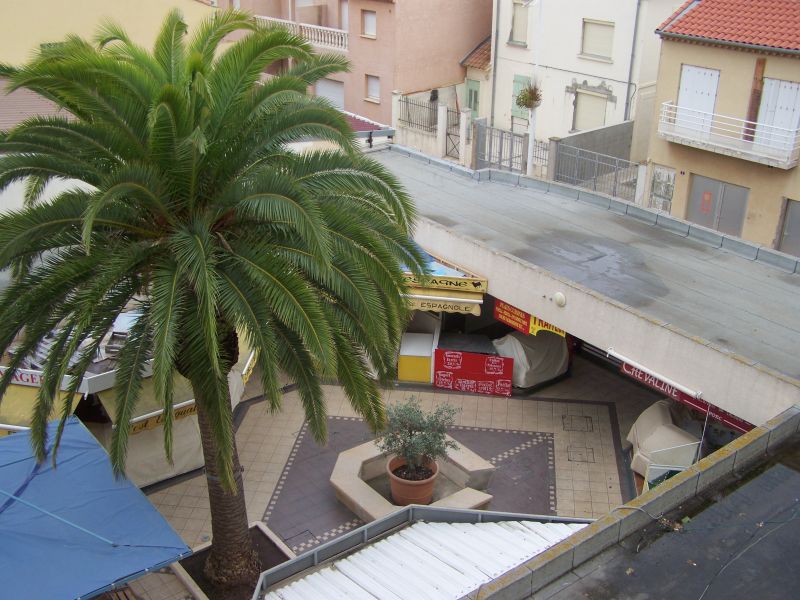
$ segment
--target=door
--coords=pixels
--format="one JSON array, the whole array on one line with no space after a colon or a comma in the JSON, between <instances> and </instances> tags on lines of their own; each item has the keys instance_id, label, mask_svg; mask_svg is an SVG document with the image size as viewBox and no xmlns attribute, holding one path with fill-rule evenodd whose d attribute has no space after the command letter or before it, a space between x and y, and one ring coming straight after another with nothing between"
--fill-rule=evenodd
<instances>
[{"instance_id":1,"label":"door","mask_svg":"<svg viewBox=\"0 0 800 600\"><path fill-rule=\"evenodd\" d=\"M467 96L466 101L466 106L471 109L472 119L478 118L479 110L479 104L480 82L476 80L467 79L466 84L466 92Z\"/></svg>"},{"instance_id":2,"label":"door","mask_svg":"<svg viewBox=\"0 0 800 600\"><path fill-rule=\"evenodd\" d=\"M340 109L344 109L344 83L329 79L323 78L316 83L316 95L326 98L335 106Z\"/></svg>"},{"instance_id":3,"label":"door","mask_svg":"<svg viewBox=\"0 0 800 600\"><path fill-rule=\"evenodd\" d=\"M740 236L746 212L749 189L729 183L698 175L692 175L687 219L693 223L731 235Z\"/></svg>"},{"instance_id":4,"label":"door","mask_svg":"<svg viewBox=\"0 0 800 600\"><path fill-rule=\"evenodd\" d=\"M704 139L708 139L712 128L712 123L720 72L716 70L687 65L683 65L681 75L676 116L676 127L698 134Z\"/></svg>"},{"instance_id":5,"label":"door","mask_svg":"<svg viewBox=\"0 0 800 600\"><path fill-rule=\"evenodd\" d=\"M781 237L778 247L780 251L796 256L800 256L800 201L787 199L787 203Z\"/></svg>"},{"instance_id":6,"label":"door","mask_svg":"<svg viewBox=\"0 0 800 600\"><path fill-rule=\"evenodd\" d=\"M797 135L797 130L800 126L800 83L775 79L765 78L759 110L755 140L755 144L760 144L783 153L792 149Z\"/></svg>"}]
</instances>

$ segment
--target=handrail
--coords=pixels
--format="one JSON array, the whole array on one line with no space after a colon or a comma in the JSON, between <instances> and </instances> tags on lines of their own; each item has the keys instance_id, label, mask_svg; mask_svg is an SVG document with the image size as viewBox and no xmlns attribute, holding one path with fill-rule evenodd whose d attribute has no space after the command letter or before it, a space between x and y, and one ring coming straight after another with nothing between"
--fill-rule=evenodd
<instances>
[{"instance_id":1,"label":"handrail","mask_svg":"<svg viewBox=\"0 0 800 600\"><path fill-rule=\"evenodd\" d=\"M323 26L301 23L294 21L267 16L257 15L256 19L269 23L281 25L285 27L291 32L302 37L311 43L320 46L346 51L348 50L348 45L349 33L344 30Z\"/></svg>"},{"instance_id":2,"label":"handrail","mask_svg":"<svg viewBox=\"0 0 800 600\"><path fill-rule=\"evenodd\" d=\"M789 168L797 164L800 154L800 128L792 129L715 113L706 112L678 105L670 100L661 104L658 132L662 135L674 136L674 141L686 140L686 144L694 142L729 150L745 155L752 160L769 164L777 163L784 168Z\"/></svg>"}]
</instances>

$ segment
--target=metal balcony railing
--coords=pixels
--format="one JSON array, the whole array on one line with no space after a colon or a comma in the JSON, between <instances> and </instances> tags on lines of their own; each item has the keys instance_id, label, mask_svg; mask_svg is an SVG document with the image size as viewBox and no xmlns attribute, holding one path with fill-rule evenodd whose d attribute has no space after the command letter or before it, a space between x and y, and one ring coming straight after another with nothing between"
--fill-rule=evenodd
<instances>
[{"instance_id":1,"label":"metal balcony railing","mask_svg":"<svg viewBox=\"0 0 800 600\"><path fill-rule=\"evenodd\" d=\"M800 129L788 129L714 113L709 113L680 106L670 101L661 104L658 132L661 137L667 140L783 169L789 169L796 166L800 157Z\"/></svg>"},{"instance_id":2,"label":"metal balcony railing","mask_svg":"<svg viewBox=\"0 0 800 600\"><path fill-rule=\"evenodd\" d=\"M343 51L348 51L348 32L343 30L313 25L305 24L287 20L264 16L257 16L256 18L264 22L283 26L287 28L290 32L303 38L312 44L321 47Z\"/></svg>"}]
</instances>

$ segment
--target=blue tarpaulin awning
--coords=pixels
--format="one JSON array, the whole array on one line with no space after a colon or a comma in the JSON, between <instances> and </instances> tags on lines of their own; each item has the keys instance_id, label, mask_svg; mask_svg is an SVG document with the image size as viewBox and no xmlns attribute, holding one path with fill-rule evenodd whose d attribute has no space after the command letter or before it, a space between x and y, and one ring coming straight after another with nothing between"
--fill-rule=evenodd
<instances>
[{"instance_id":1,"label":"blue tarpaulin awning","mask_svg":"<svg viewBox=\"0 0 800 600\"><path fill-rule=\"evenodd\" d=\"M162 567L192 552L136 486L128 480L114 478L108 454L77 418L71 417L66 424L58 455L57 467L53 468L50 458L38 465L33 456L28 432L19 433L0 439L0 578L3 597L47 600L92 597L143 574ZM55 435L56 422L48 426L50 440Z\"/></svg>"}]
</instances>

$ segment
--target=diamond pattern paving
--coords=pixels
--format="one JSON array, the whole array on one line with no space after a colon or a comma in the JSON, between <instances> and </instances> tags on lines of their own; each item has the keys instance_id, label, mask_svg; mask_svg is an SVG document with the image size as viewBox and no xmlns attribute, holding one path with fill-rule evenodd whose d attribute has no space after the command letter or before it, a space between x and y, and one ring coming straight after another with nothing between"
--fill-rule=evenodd
<instances>
[{"instance_id":1,"label":"diamond pattern paving","mask_svg":"<svg viewBox=\"0 0 800 600\"><path fill-rule=\"evenodd\" d=\"M264 521L295 552L299 554L363 524L351 512L338 502L328 480L340 452L372 439L372 435L361 419L352 417L329 417L329 444L323 448L315 442L304 425L298 436L264 515ZM553 434L466 426L458 426L449 431L452 437L495 465L497 469L488 490L494 497L490 509L502 511L541 514L556 514L555 473Z\"/></svg>"}]
</instances>

